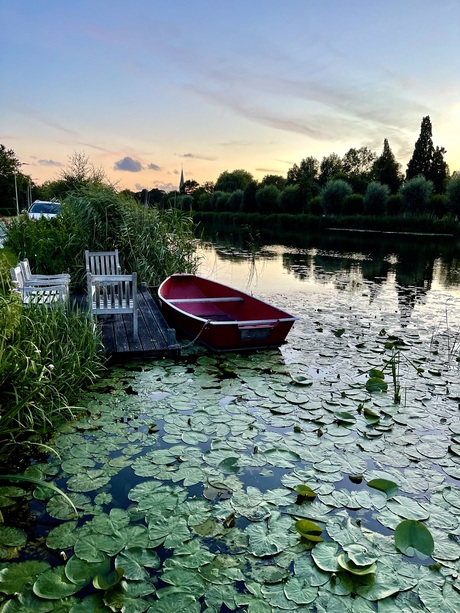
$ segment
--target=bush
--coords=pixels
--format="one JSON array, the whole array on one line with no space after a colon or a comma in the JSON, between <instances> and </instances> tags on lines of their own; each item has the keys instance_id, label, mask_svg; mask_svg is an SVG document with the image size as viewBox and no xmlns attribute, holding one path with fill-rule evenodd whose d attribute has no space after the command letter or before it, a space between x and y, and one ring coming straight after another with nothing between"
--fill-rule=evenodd
<instances>
[{"instance_id":1,"label":"bush","mask_svg":"<svg viewBox=\"0 0 460 613\"><path fill-rule=\"evenodd\" d=\"M358 215L362 214L363 210L363 198L362 194L353 193L347 196L344 201L342 207L342 214L348 216L354 215Z\"/></svg>"},{"instance_id":2,"label":"bush","mask_svg":"<svg viewBox=\"0 0 460 613\"><path fill-rule=\"evenodd\" d=\"M387 210L387 204L390 194L390 188L385 184L373 180L367 187L363 202L363 212L368 215L374 215L381 216L386 214Z\"/></svg>"},{"instance_id":3,"label":"bush","mask_svg":"<svg viewBox=\"0 0 460 613\"><path fill-rule=\"evenodd\" d=\"M177 209L146 209L131 199L122 197L111 188L100 186L90 186L70 195L64 203L62 215L53 220L30 221L25 215L15 219L7 229L7 237L5 245L21 259L28 256L33 272L49 274L67 271L71 274L73 290L85 287L85 276L84 253L85 249L96 251L119 249L121 265L127 271L137 271L139 281L153 286L174 272L192 272L196 269L193 220L189 215Z\"/></svg>"},{"instance_id":4,"label":"bush","mask_svg":"<svg viewBox=\"0 0 460 613\"><path fill-rule=\"evenodd\" d=\"M102 367L103 358L100 352L100 339L93 322L86 310L70 309L63 305L56 305L52 307L30 305L24 308L18 293L12 291L9 270L3 263L0 270L0 323L3 332L0 341L0 388L2 401L0 407L1 428L3 445L37 434L41 435L63 415L71 415L71 407L83 387L96 379Z\"/></svg>"},{"instance_id":5,"label":"bush","mask_svg":"<svg viewBox=\"0 0 460 613\"><path fill-rule=\"evenodd\" d=\"M229 210L229 203L230 193L221 191L216 191L212 194L210 204L211 202L211 209L215 211L220 212Z\"/></svg>"},{"instance_id":6,"label":"bush","mask_svg":"<svg viewBox=\"0 0 460 613\"><path fill-rule=\"evenodd\" d=\"M429 203L428 208L428 212L440 219L446 215L447 211L447 206L446 208L447 200L445 194L432 194Z\"/></svg>"},{"instance_id":7,"label":"bush","mask_svg":"<svg viewBox=\"0 0 460 613\"><path fill-rule=\"evenodd\" d=\"M393 194L388 197L387 203L387 214L390 216L397 216L400 214L402 205L401 202L401 198L399 194Z\"/></svg>"},{"instance_id":8,"label":"bush","mask_svg":"<svg viewBox=\"0 0 460 613\"><path fill-rule=\"evenodd\" d=\"M448 211L456 217L460 215L460 177L455 177L450 180L447 186L446 193L446 206Z\"/></svg>"},{"instance_id":9,"label":"bush","mask_svg":"<svg viewBox=\"0 0 460 613\"><path fill-rule=\"evenodd\" d=\"M348 196L352 194L352 187L345 181L340 179L328 181L321 191L321 201L323 212L329 215L337 215L341 213L345 199Z\"/></svg>"},{"instance_id":10,"label":"bush","mask_svg":"<svg viewBox=\"0 0 460 613\"><path fill-rule=\"evenodd\" d=\"M430 199L433 192L433 182L426 179L422 176L417 176L405 182L400 188L399 193L401 197L402 209L404 213L422 214L427 212Z\"/></svg>"},{"instance_id":11,"label":"bush","mask_svg":"<svg viewBox=\"0 0 460 613\"><path fill-rule=\"evenodd\" d=\"M292 214L296 214L302 212L302 207L301 192L298 184L286 186L279 194L279 210L283 213Z\"/></svg>"},{"instance_id":12,"label":"bush","mask_svg":"<svg viewBox=\"0 0 460 613\"><path fill-rule=\"evenodd\" d=\"M321 197L319 196L315 196L315 197L309 200L306 207L306 212L311 215L320 216L322 215L323 211L321 203Z\"/></svg>"},{"instance_id":13,"label":"bush","mask_svg":"<svg viewBox=\"0 0 460 613\"><path fill-rule=\"evenodd\" d=\"M265 185L257 190L255 197L257 209L257 212L264 214L270 214L278 211L278 203L280 192L276 186L272 185Z\"/></svg>"},{"instance_id":14,"label":"bush","mask_svg":"<svg viewBox=\"0 0 460 613\"><path fill-rule=\"evenodd\" d=\"M236 190L230 194L230 197L228 203L230 212L231 211L236 212L241 210L243 205L244 194L244 190Z\"/></svg>"}]
</instances>

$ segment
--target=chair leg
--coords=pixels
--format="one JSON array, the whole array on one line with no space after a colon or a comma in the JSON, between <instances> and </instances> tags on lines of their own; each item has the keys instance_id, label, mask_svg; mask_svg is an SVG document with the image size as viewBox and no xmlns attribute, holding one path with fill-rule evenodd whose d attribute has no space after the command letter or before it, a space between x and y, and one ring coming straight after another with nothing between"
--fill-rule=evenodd
<instances>
[{"instance_id":1,"label":"chair leg","mask_svg":"<svg viewBox=\"0 0 460 613\"><path fill-rule=\"evenodd\" d=\"M133 337L136 342L138 339L138 317L137 308L135 308L133 314Z\"/></svg>"}]
</instances>

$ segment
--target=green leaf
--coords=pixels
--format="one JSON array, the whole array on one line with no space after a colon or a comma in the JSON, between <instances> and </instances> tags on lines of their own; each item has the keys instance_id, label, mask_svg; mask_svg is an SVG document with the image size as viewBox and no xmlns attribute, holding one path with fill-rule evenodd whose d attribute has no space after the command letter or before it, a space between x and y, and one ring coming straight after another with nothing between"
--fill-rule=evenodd
<instances>
[{"instance_id":1,"label":"green leaf","mask_svg":"<svg viewBox=\"0 0 460 613\"><path fill-rule=\"evenodd\" d=\"M365 388L369 393L375 392L386 392L388 389L388 384L381 378L376 377L372 377L367 380Z\"/></svg>"},{"instance_id":2,"label":"green leaf","mask_svg":"<svg viewBox=\"0 0 460 613\"><path fill-rule=\"evenodd\" d=\"M367 485L372 488L376 489L385 493L387 498L391 498L397 493L398 489L398 485L394 482L390 480L384 479L374 479L367 482Z\"/></svg>"},{"instance_id":3,"label":"green leaf","mask_svg":"<svg viewBox=\"0 0 460 613\"><path fill-rule=\"evenodd\" d=\"M346 553L343 553L338 556L337 560L339 565L342 569L346 570L354 575L361 576L367 575L375 573L377 566L375 562L367 565L358 565L353 562Z\"/></svg>"},{"instance_id":4,"label":"green leaf","mask_svg":"<svg viewBox=\"0 0 460 613\"><path fill-rule=\"evenodd\" d=\"M304 484L299 484L294 487L294 491L300 496L308 499L309 500L314 500L316 497L316 493L308 486Z\"/></svg>"},{"instance_id":5,"label":"green leaf","mask_svg":"<svg viewBox=\"0 0 460 613\"><path fill-rule=\"evenodd\" d=\"M295 522L295 527L296 531L301 535L301 537L313 542L320 542L324 540L321 538L322 528L313 522L305 519L301 519Z\"/></svg>"},{"instance_id":6,"label":"green leaf","mask_svg":"<svg viewBox=\"0 0 460 613\"><path fill-rule=\"evenodd\" d=\"M395 544L398 550L412 558L416 553L426 557L431 556L434 550L434 540L429 530L420 522L416 520L404 520L399 523L394 532Z\"/></svg>"},{"instance_id":7,"label":"green leaf","mask_svg":"<svg viewBox=\"0 0 460 613\"><path fill-rule=\"evenodd\" d=\"M98 575L93 578L93 586L97 589L106 590L114 586L120 582L124 574L124 568L116 568L115 570L108 573L104 575Z\"/></svg>"},{"instance_id":8,"label":"green leaf","mask_svg":"<svg viewBox=\"0 0 460 613\"><path fill-rule=\"evenodd\" d=\"M336 543L329 541L318 543L311 552L311 555L317 567L323 571L335 573L340 570L337 560L338 551L338 547Z\"/></svg>"},{"instance_id":9,"label":"green leaf","mask_svg":"<svg viewBox=\"0 0 460 613\"><path fill-rule=\"evenodd\" d=\"M4 545L12 547L22 547L26 544L27 540L27 536L24 530L18 528L6 526L0 526L0 545Z\"/></svg>"},{"instance_id":10,"label":"green leaf","mask_svg":"<svg viewBox=\"0 0 460 613\"><path fill-rule=\"evenodd\" d=\"M69 522L66 522L57 526L50 531L46 539L46 545L51 549L67 549L74 546L77 540L78 536L76 529L77 525L77 521L73 521Z\"/></svg>"},{"instance_id":11,"label":"green leaf","mask_svg":"<svg viewBox=\"0 0 460 613\"><path fill-rule=\"evenodd\" d=\"M25 561L9 565L9 566L0 570L0 592L10 595L22 592L25 586L31 579L35 579L37 576L45 571L50 569L50 565L46 562L40 561Z\"/></svg>"},{"instance_id":12,"label":"green leaf","mask_svg":"<svg viewBox=\"0 0 460 613\"><path fill-rule=\"evenodd\" d=\"M92 579L99 574L105 574L109 572L110 568L110 560L108 556L104 554L102 561L93 563L85 561L74 555L68 560L65 569L66 576L71 582L83 587L91 583Z\"/></svg>"},{"instance_id":13,"label":"green leaf","mask_svg":"<svg viewBox=\"0 0 460 613\"><path fill-rule=\"evenodd\" d=\"M54 568L45 572L38 577L33 586L33 591L38 597L53 600L58 600L74 594L81 589L80 586L73 583L68 580L65 574L65 570L63 566Z\"/></svg>"},{"instance_id":14,"label":"green leaf","mask_svg":"<svg viewBox=\"0 0 460 613\"><path fill-rule=\"evenodd\" d=\"M297 577L291 577L284 585L284 592L287 599L292 601L299 605L308 604L312 603L317 596L318 588L310 585L305 581Z\"/></svg>"}]
</instances>

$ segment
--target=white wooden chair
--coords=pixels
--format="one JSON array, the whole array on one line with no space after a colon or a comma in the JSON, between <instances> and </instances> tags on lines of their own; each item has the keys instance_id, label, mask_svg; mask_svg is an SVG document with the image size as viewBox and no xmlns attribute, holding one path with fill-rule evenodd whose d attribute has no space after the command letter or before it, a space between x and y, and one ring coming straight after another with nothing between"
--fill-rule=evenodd
<instances>
[{"instance_id":1,"label":"white wooden chair","mask_svg":"<svg viewBox=\"0 0 460 613\"><path fill-rule=\"evenodd\" d=\"M93 316L102 315L133 314L133 336L136 341L138 337L137 278L137 273L122 275L117 249L113 251L97 252L85 251L88 299Z\"/></svg>"},{"instance_id":2,"label":"white wooden chair","mask_svg":"<svg viewBox=\"0 0 460 613\"><path fill-rule=\"evenodd\" d=\"M70 275L66 273L52 275L32 274L30 267L29 261L27 258L19 262L19 263L25 284L28 285L36 284L41 285L45 284L46 285L54 284L61 285L70 285Z\"/></svg>"},{"instance_id":3,"label":"white wooden chair","mask_svg":"<svg viewBox=\"0 0 460 613\"><path fill-rule=\"evenodd\" d=\"M29 283L24 279L20 265L18 265L10 269L12 280L16 290L21 294L23 304L28 305L32 304L41 305L52 305L58 303L63 303L67 301L69 296L68 289L68 284L58 284L54 283L48 284L35 282Z\"/></svg>"}]
</instances>

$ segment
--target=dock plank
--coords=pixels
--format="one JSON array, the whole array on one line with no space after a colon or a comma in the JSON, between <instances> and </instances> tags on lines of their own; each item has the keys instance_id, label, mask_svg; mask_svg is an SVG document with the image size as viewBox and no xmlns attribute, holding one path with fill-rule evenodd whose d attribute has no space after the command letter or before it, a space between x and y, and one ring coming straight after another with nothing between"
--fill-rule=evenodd
<instances>
[{"instance_id":1,"label":"dock plank","mask_svg":"<svg viewBox=\"0 0 460 613\"><path fill-rule=\"evenodd\" d=\"M169 327L152 296L145 286L138 289L138 322L139 334L138 339L133 339L133 325L132 314L118 314L106 316L99 316L97 320L102 329L102 336L104 348L107 355L112 360L136 358L147 358L176 357L180 356L180 346L177 342L174 330Z\"/></svg>"}]
</instances>

